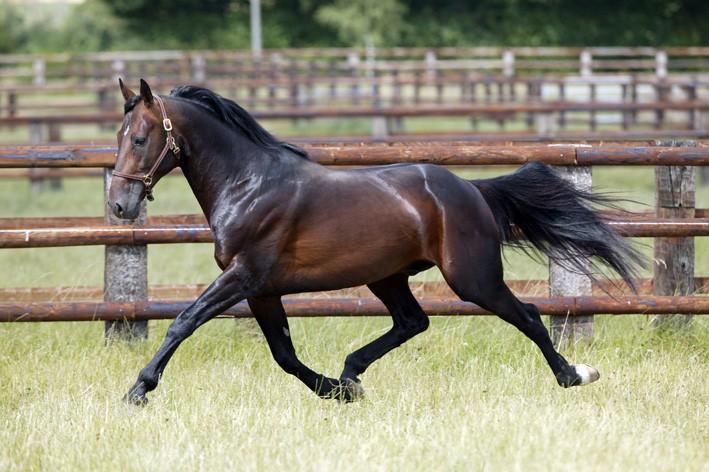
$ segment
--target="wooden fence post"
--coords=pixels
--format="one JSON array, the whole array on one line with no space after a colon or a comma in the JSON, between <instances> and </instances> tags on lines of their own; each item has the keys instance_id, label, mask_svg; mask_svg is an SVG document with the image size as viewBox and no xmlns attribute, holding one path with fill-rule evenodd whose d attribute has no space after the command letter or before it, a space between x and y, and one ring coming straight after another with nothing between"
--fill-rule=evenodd
<instances>
[{"instance_id":1,"label":"wooden fence post","mask_svg":"<svg viewBox=\"0 0 709 472\"><path fill-rule=\"evenodd\" d=\"M588 77L592 75L593 64L593 60L591 52L587 50L583 50L580 55L580 75L583 77Z\"/></svg>"},{"instance_id":2,"label":"wooden fence post","mask_svg":"<svg viewBox=\"0 0 709 472\"><path fill-rule=\"evenodd\" d=\"M658 295L685 296L690 295L694 292L694 265L695 253L693 237L655 238L654 247L653 286L653 294ZM695 174L693 166L657 166L655 170L656 182L656 214L658 218L693 218L695 214ZM653 316L650 323L655 327L681 327L691 323L692 315ZM696 141L669 141L655 141L656 146L696 146Z\"/></svg>"},{"instance_id":3,"label":"wooden fence post","mask_svg":"<svg viewBox=\"0 0 709 472\"><path fill-rule=\"evenodd\" d=\"M35 145L46 144L44 136L44 125L39 122L34 122L29 125L30 140L30 144ZM41 192L44 188L44 178L37 176L41 173L41 169L35 168L31 168L29 171L29 176L30 188L33 193Z\"/></svg>"},{"instance_id":4,"label":"wooden fence post","mask_svg":"<svg viewBox=\"0 0 709 472\"><path fill-rule=\"evenodd\" d=\"M132 301L147 300L148 296L147 263L147 245L136 246L105 246L104 285L104 301ZM107 341L114 339L131 340L147 339L148 333L148 321L138 321L132 322L121 320L105 322L105 337ZM128 224L128 221L117 218L106 205L105 210L105 222L111 225ZM106 168L104 172L104 183L105 201L107 201L112 175L112 168ZM147 223L146 201L142 201L139 216L132 224L139 225Z\"/></svg>"},{"instance_id":5,"label":"wooden fence post","mask_svg":"<svg viewBox=\"0 0 709 472\"><path fill-rule=\"evenodd\" d=\"M389 119L385 116L374 116L372 119L372 130L371 135L373 139L383 139L387 138L390 134L389 123Z\"/></svg>"},{"instance_id":6,"label":"wooden fence post","mask_svg":"<svg viewBox=\"0 0 709 472\"><path fill-rule=\"evenodd\" d=\"M199 54L195 54L191 59L192 73L192 80L197 83L204 83L206 79L206 62L205 57Z\"/></svg>"},{"instance_id":7,"label":"wooden fence post","mask_svg":"<svg viewBox=\"0 0 709 472\"><path fill-rule=\"evenodd\" d=\"M46 84L46 63L44 59L40 58L36 58L33 62L33 85L42 86Z\"/></svg>"},{"instance_id":8,"label":"wooden fence post","mask_svg":"<svg viewBox=\"0 0 709 472\"><path fill-rule=\"evenodd\" d=\"M550 316L550 335L556 346L570 342L578 342L585 339L590 340L593 335L593 316ZM549 262L549 278L550 296L580 296L592 294L592 286L591 279L584 275L568 271L556 264ZM592 168L584 166L567 166L555 168L560 176L571 182L580 190L591 191L592 187Z\"/></svg>"}]
</instances>

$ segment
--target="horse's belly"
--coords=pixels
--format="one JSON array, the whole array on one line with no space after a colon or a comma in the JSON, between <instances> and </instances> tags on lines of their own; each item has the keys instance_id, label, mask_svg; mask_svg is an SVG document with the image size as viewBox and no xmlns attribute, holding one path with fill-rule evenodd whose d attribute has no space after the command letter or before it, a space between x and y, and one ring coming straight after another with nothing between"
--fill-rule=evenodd
<instances>
[{"instance_id":1,"label":"horse's belly","mask_svg":"<svg viewBox=\"0 0 709 472\"><path fill-rule=\"evenodd\" d=\"M401 241L397 244L385 245L380 242L376 246L365 242L358 247L340 248L329 251L292 254L285 257L274 272L272 280L273 286L276 291L284 293L331 290L368 284L404 270L419 258L419 249L409 241Z\"/></svg>"}]
</instances>

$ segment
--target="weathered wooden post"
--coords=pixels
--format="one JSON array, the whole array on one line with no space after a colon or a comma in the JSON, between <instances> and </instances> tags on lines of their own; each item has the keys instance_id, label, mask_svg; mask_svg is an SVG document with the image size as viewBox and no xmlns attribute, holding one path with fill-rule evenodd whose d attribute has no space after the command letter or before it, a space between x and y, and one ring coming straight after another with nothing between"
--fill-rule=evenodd
<instances>
[{"instance_id":1,"label":"weathered wooden post","mask_svg":"<svg viewBox=\"0 0 709 472\"><path fill-rule=\"evenodd\" d=\"M693 237L663 237L654 239L653 294L658 295L684 296L691 295L694 290L694 259L695 253ZM695 214L695 174L693 166L657 166L655 171L656 181L656 214L658 218L693 218ZM655 327L681 327L691 323L692 315L653 316L650 323ZM654 142L658 146L696 146L696 141L683 141L669 140Z\"/></svg>"},{"instance_id":2,"label":"weathered wooden post","mask_svg":"<svg viewBox=\"0 0 709 472\"><path fill-rule=\"evenodd\" d=\"M563 78L558 85L558 89L559 99L562 103L566 101L566 85ZM560 109L558 124L560 129L565 130L567 126L566 112Z\"/></svg>"},{"instance_id":3,"label":"weathered wooden post","mask_svg":"<svg viewBox=\"0 0 709 472\"><path fill-rule=\"evenodd\" d=\"M42 86L46 84L46 61L42 58L38 58L33 61L33 85Z\"/></svg>"},{"instance_id":4,"label":"weathered wooden post","mask_svg":"<svg viewBox=\"0 0 709 472\"><path fill-rule=\"evenodd\" d=\"M583 50L580 55L580 73L581 77L589 77L592 75L593 65L593 60L591 52L587 50Z\"/></svg>"},{"instance_id":5,"label":"weathered wooden post","mask_svg":"<svg viewBox=\"0 0 709 472\"><path fill-rule=\"evenodd\" d=\"M9 90L7 98L7 114L9 117L13 117L17 115L18 110L17 97L17 93L13 90ZM12 125L9 129L13 130L16 128Z\"/></svg>"},{"instance_id":6,"label":"weathered wooden post","mask_svg":"<svg viewBox=\"0 0 709 472\"><path fill-rule=\"evenodd\" d=\"M372 130L371 135L373 139L384 139L390 136L389 119L384 115L379 116L374 116L372 119Z\"/></svg>"},{"instance_id":7,"label":"weathered wooden post","mask_svg":"<svg viewBox=\"0 0 709 472\"><path fill-rule=\"evenodd\" d=\"M277 86L279 78L279 65L281 61L281 55L278 53L273 53L270 57L269 66L270 64L269 73L269 81L267 86L268 92L268 106L271 108L277 106L278 86Z\"/></svg>"},{"instance_id":8,"label":"weathered wooden post","mask_svg":"<svg viewBox=\"0 0 709 472\"><path fill-rule=\"evenodd\" d=\"M584 340L590 340L593 335L593 316L550 316L550 334L555 346L571 342L575 343ZM591 279L584 275L569 271L554 263L549 263L549 278L550 296L583 296L592 294L592 286ZM586 191L592 191L592 168L588 166L567 166L555 168L561 177L569 181L578 189Z\"/></svg>"},{"instance_id":9,"label":"weathered wooden post","mask_svg":"<svg viewBox=\"0 0 709 472\"><path fill-rule=\"evenodd\" d=\"M350 103L355 105L359 104L359 94L360 96L359 87L359 71L360 61L359 54L352 52L347 55L347 67L351 79L350 88Z\"/></svg>"},{"instance_id":10,"label":"weathered wooden post","mask_svg":"<svg viewBox=\"0 0 709 472\"><path fill-rule=\"evenodd\" d=\"M195 54L191 59L192 73L191 71L192 80L196 83L204 83L206 79L206 61L203 55Z\"/></svg>"},{"instance_id":11,"label":"weathered wooden post","mask_svg":"<svg viewBox=\"0 0 709 472\"><path fill-rule=\"evenodd\" d=\"M30 123L29 128L30 140L30 144L35 145L45 144L44 124L38 121ZM29 172L30 190L35 193L44 190L44 178L37 175L42 173L40 168L31 168Z\"/></svg>"},{"instance_id":12,"label":"weathered wooden post","mask_svg":"<svg viewBox=\"0 0 709 472\"><path fill-rule=\"evenodd\" d=\"M595 132L597 129L597 115L596 111L592 110L589 113L590 129ZM595 83L591 82L589 86L590 88L589 93L590 91L590 101L593 105L597 100L597 87Z\"/></svg>"},{"instance_id":13,"label":"weathered wooden post","mask_svg":"<svg viewBox=\"0 0 709 472\"><path fill-rule=\"evenodd\" d=\"M148 296L147 263L147 245L135 245L133 246L105 246L104 285L104 301L128 302L133 301L147 300ZM105 322L105 337L107 341L114 339L131 340L147 339L148 333L148 326L147 321L133 321L120 320ZM117 218L106 204L105 211L105 222L110 225L123 225L127 224L140 225L147 223L146 201L142 201L138 218L132 222ZM105 201L108 201L108 193L112 177L112 168L106 168L104 172L104 185Z\"/></svg>"},{"instance_id":14,"label":"weathered wooden post","mask_svg":"<svg viewBox=\"0 0 709 472\"><path fill-rule=\"evenodd\" d=\"M515 76L515 56L513 51L509 50L505 50L502 55L503 73L504 77L510 78Z\"/></svg>"}]
</instances>

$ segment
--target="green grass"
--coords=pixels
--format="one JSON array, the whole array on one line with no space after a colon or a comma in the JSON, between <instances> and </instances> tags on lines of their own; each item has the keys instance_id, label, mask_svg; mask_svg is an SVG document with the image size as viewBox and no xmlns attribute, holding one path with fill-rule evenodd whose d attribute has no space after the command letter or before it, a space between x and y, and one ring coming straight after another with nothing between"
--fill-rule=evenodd
<instances>
[{"instance_id":1,"label":"green grass","mask_svg":"<svg viewBox=\"0 0 709 472\"><path fill-rule=\"evenodd\" d=\"M0 470L405 470L612 470L706 470L709 459L709 391L704 373L709 369L709 330L706 322L697 323L690 334L671 335L651 332L641 316L622 319L600 318L595 343L566 350L570 360L593 363L601 370L601 380L592 386L566 390L557 387L547 366L529 341L497 319L434 318L431 329L373 365L363 377L366 399L347 405L318 399L295 379L282 373L271 359L264 341L232 320L214 320L183 344L167 369L163 381L144 410L121 404L120 397L156 348L167 323L155 323L147 344L103 346L101 328L98 323L1 325L0 377L4 389L0 404ZM337 375L345 355L388 327L385 319L293 319L290 329L303 361L319 371Z\"/></svg>"},{"instance_id":2,"label":"green grass","mask_svg":"<svg viewBox=\"0 0 709 472\"><path fill-rule=\"evenodd\" d=\"M435 318L430 330L375 363L363 377L366 399L348 406L318 399L296 380L280 371L252 322L216 320L203 327L179 349L145 410L122 405L120 398L155 351L167 327L167 322L153 322L147 343L103 345L102 323L0 324L0 470L270 470L274 469L311 470L364 468L371 470L709 470L709 390L705 374L709 369L709 322L698 316L689 332L663 333L649 329L646 316L597 317L595 342L566 348L564 354L573 362L588 362L601 370L601 380L591 386L566 390L558 387L535 345L497 318ZM102 284L103 252L102 247L0 250L0 287ZM292 336L303 362L330 376L339 374L345 355L384 331L391 323L386 319L333 319L291 320ZM26 180L0 179L0 217L101 215L103 211L101 178L66 179L64 192L32 193ZM208 244L150 246L148 275L151 283L209 282L217 273ZM651 169L596 168L593 182L608 190L622 190L633 199L652 204L654 187ZM169 178L158 185L150 214L187 213L199 211L190 190L180 178ZM507 278L545 277L546 267L521 255L507 254ZM703 237L697 239L697 273L705 276L709 250ZM707 207L709 192L700 189L697 207ZM476 171L482 177L500 172ZM424 276L437 279L435 271Z\"/></svg>"}]
</instances>

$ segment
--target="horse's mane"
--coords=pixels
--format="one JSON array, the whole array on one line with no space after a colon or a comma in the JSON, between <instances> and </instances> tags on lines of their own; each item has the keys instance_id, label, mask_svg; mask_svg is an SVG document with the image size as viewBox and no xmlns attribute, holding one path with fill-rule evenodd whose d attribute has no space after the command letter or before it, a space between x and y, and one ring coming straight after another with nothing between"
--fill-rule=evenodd
<instances>
[{"instance_id":1,"label":"horse's mane","mask_svg":"<svg viewBox=\"0 0 709 472\"><path fill-rule=\"evenodd\" d=\"M288 150L304 158L309 158L306 151L292 144L281 141L277 139L260 125L246 110L233 101L223 97L206 88L195 86L186 85L176 87L170 92L170 96L187 100L204 108L225 124L241 131L254 143L268 151L277 153L284 149Z\"/></svg>"}]
</instances>

